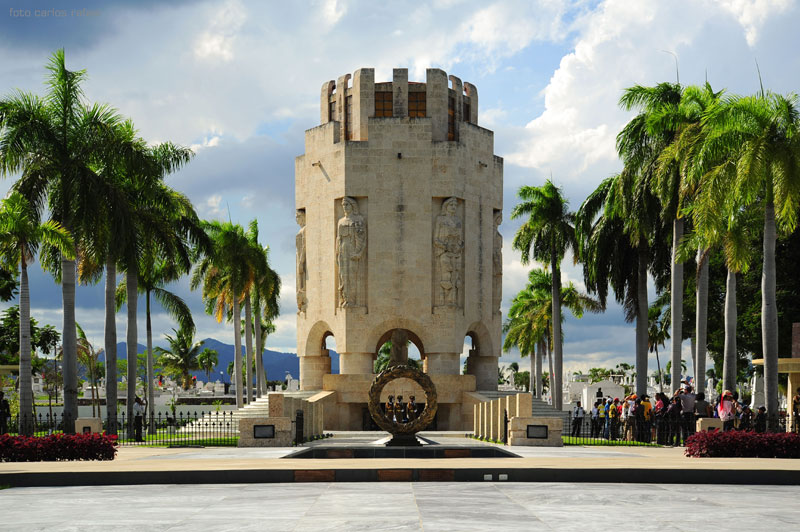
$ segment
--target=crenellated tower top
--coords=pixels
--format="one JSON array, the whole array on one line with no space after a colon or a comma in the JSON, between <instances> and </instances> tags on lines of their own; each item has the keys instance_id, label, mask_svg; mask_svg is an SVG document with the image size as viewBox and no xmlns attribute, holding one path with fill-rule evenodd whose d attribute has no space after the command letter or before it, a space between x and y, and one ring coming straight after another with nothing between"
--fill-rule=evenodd
<instances>
[{"instance_id":1,"label":"crenellated tower top","mask_svg":"<svg viewBox=\"0 0 800 532\"><path fill-rule=\"evenodd\" d=\"M460 125L464 121L478 126L478 94L475 86L439 69L427 69L425 82L408 82L408 69L402 68L393 69L393 79L389 82L375 82L373 68L363 68L355 71L353 75L345 74L336 81L330 80L322 85L320 103L320 123L338 122L340 127L338 138L353 141L368 141L368 119L373 118L432 118L433 141L458 141Z\"/></svg>"}]
</instances>

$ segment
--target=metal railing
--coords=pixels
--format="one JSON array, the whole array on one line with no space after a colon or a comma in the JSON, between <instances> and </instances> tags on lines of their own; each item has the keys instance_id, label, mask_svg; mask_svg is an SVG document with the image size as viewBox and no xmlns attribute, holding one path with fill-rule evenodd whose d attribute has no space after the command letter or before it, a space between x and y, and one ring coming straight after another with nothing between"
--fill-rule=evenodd
<instances>
[{"instance_id":1,"label":"metal railing","mask_svg":"<svg viewBox=\"0 0 800 532\"><path fill-rule=\"evenodd\" d=\"M566 445L641 445L684 446L687 438L696 432L696 417L692 415L672 418L653 416L649 419L626 418L591 418L588 414L582 418L576 418L571 414L565 416L565 423L562 430L562 439ZM754 430L752 425L746 426L737 420L729 430ZM777 432L786 432L785 418L779 418Z\"/></svg>"},{"instance_id":2,"label":"metal railing","mask_svg":"<svg viewBox=\"0 0 800 532\"><path fill-rule=\"evenodd\" d=\"M211 412L199 411L187 414L181 413L174 416L167 412L158 412L151 416L136 416L132 419L126 417L124 412L118 415L116 422L103 420L102 429L106 434L117 434L119 446L236 446L239 438L238 422L234 417L234 413L229 411ZM9 420L6 427L9 434L19 434L21 430L39 436L64 432L67 419L63 414L52 414L36 414L32 419L14 417ZM76 425L76 433L85 429Z\"/></svg>"}]
</instances>

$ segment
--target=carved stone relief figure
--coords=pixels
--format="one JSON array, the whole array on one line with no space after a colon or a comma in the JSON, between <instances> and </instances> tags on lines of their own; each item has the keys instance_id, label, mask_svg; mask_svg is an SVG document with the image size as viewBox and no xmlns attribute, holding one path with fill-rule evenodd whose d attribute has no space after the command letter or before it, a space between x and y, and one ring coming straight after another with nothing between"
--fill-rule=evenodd
<instances>
[{"instance_id":1,"label":"carved stone relief figure","mask_svg":"<svg viewBox=\"0 0 800 532\"><path fill-rule=\"evenodd\" d=\"M462 257L464 245L462 237L462 221L457 214L458 198L452 197L443 202L440 215L436 219L433 244L436 261L436 305L456 307L460 304L460 292L462 288Z\"/></svg>"},{"instance_id":2,"label":"carved stone relief figure","mask_svg":"<svg viewBox=\"0 0 800 532\"><path fill-rule=\"evenodd\" d=\"M503 238L499 231L499 227L502 221L502 212L498 211L495 215L494 223L495 229L493 245L493 308L496 312L500 311L502 296L502 270L503 266L502 259L502 252Z\"/></svg>"},{"instance_id":3,"label":"carved stone relief figure","mask_svg":"<svg viewBox=\"0 0 800 532\"><path fill-rule=\"evenodd\" d=\"M359 214L357 200L350 197L344 197L341 204L345 215L338 221L336 247L336 257L338 269L338 303L340 308L362 306L362 293L363 279L366 269L364 250L366 246L366 224L363 216Z\"/></svg>"},{"instance_id":4,"label":"carved stone relief figure","mask_svg":"<svg viewBox=\"0 0 800 532\"><path fill-rule=\"evenodd\" d=\"M304 210L296 210L296 220L300 228L296 236L296 295L298 312L305 312L307 307L307 294L306 290L308 275L306 265L306 246L305 233L306 215Z\"/></svg>"}]
</instances>

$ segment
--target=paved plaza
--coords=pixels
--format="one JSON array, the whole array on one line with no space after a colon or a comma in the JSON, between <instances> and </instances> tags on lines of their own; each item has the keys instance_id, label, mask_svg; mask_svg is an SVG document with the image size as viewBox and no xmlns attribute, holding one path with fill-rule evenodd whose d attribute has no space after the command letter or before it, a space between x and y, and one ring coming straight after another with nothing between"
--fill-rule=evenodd
<instances>
[{"instance_id":1,"label":"paved plaza","mask_svg":"<svg viewBox=\"0 0 800 532\"><path fill-rule=\"evenodd\" d=\"M422 530L426 531L547 530L615 530L660 531L715 529L766 530L772 528L793 529L800 518L800 487L699 485L527 483L320 483L298 484L166 485L41 488L13 488L0 491L0 505L3 515L0 530L29 531L93 531L97 530L188 531L216 530L337 531Z\"/></svg>"}]
</instances>

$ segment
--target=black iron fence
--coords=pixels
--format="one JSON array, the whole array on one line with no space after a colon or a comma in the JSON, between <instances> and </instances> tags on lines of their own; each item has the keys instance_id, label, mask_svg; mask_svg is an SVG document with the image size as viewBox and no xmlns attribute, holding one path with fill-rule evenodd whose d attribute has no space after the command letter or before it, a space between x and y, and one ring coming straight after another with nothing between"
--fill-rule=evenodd
<instances>
[{"instance_id":1,"label":"black iron fence","mask_svg":"<svg viewBox=\"0 0 800 532\"><path fill-rule=\"evenodd\" d=\"M620 417L610 418L592 418L588 415L577 419L574 415L565 416L565 423L562 432L562 438L565 444L584 445L641 445L684 446L687 438L696 432L696 417L692 414L673 418L653 416L648 419L639 419L632 417L624 419ZM737 419L723 428L726 430L757 430L754 425ZM786 432L785 418L779 418L777 432Z\"/></svg>"},{"instance_id":2,"label":"black iron fence","mask_svg":"<svg viewBox=\"0 0 800 532\"><path fill-rule=\"evenodd\" d=\"M100 428L107 434L117 435L119 445L127 446L138 445L167 446L236 446L238 442L238 422L233 412L207 412L199 411L191 413L180 413L173 415L168 412L159 412L149 416L136 416L132 419L126 417L125 413L120 413L115 421L103 420ZM62 414L39 413L31 418L14 417L8 420L6 429L9 434L27 433L38 436L64 432L69 420ZM78 422L75 426L75 432L90 432L98 428L88 421L84 423Z\"/></svg>"}]
</instances>

